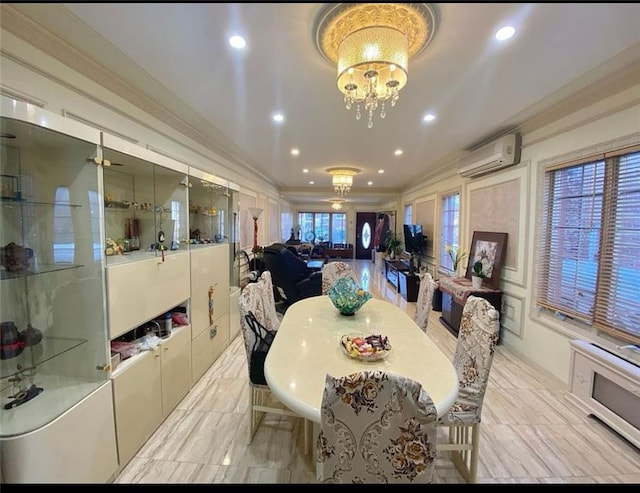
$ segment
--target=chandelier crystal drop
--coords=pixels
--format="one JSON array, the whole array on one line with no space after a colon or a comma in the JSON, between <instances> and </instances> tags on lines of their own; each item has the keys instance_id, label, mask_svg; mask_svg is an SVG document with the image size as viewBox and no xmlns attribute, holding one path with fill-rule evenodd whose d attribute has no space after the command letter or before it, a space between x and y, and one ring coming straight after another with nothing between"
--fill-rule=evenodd
<instances>
[{"instance_id":1,"label":"chandelier crystal drop","mask_svg":"<svg viewBox=\"0 0 640 493\"><path fill-rule=\"evenodd\" d=\"M401 90L408 82L408 60L422 51L432 39L435 28L435 14L430 4L420 3L401 4L381 3L344 4L332 4L320 15L316 35L317 47L324 57L337 65L337 86L344 96L344 103L347 110L355 109L356 120L360 120L364 110L368 117L367 128L373 128L373 115L379 109L380 118L386 118L385 101L393 108L399 99Z\"/></svg>"}]
</instances>

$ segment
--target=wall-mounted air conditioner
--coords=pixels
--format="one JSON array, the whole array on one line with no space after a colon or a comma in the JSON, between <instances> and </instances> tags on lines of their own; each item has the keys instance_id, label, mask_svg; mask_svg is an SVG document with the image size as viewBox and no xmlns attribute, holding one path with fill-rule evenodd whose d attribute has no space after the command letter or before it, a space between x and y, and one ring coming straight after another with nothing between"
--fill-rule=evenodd
<instances>
[{"instance_id":1,"label":"wall-mounted air conditioner","mask_svg":"<svg viewBox=\"0 0 640 493\"><path fill-rule=\"evenodd\" d=\"M519 133L513 133L504 136L491 143L476 149L460 159L458 165L458 174L467 177L474 177L478 176L520 163L521 145L521 138Z\"/></svg>"}]
</instances>

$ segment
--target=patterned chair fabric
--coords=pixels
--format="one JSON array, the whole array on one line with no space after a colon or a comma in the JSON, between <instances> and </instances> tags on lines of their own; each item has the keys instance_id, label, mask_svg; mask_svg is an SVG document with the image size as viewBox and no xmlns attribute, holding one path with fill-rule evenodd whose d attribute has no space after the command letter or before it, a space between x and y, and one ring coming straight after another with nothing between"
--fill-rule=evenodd
<instances>
[{"instance_id":1,"label":"patterned chair fabric","mask_svg":"<svg viewBox=\"0 0 640 493\"><path fill-rule=\"evenodd\" d=\"M425 333L427 328L429 316L431 312L432 308L433 297L436 289L438 289L438 284L433 279L430 273L425 272L418 274L420 281L416 304L416 311L414 321Z\"/></svg>"},{"instance_id":2,"label":"patterned chair fabric","mask_svg":"<svg viewBox=\"0 0 640 493\"><path fill-rule=\"evenodd\" d=\"M442 424L477 423L481 422L481 412L493 357L499 334L499 312L485 299L471 295L467 299L464 307L453 361L459 380L459 394L450 411L440 419Z\"/></svg>"},{"instance_id":3,"label":"patterned chair fabric","mask_svg":"<svg viewBox=\"0 0 640 493\"><path fill-rule=\"evenodd\" d=\"M471 483L476 483L479 452L480 427L482 407L499 333L499 313L487 300L472 295L467 298L464 308L453 362L459 379L459 393L451 409L437 421L440 426L448 428L447 441L437 443L438 451L450 451L452 461L460 473Z\"/></svg>"},{"instance_id":4,"label":"patterned chair fabric","mask_svg":"<svg viewBox=\"0 0 640 493\"><path fill-rule=\"evenodd\" d=\"M271 330L276 331L279 327L283 315L277 312L272 279L270 271L264 271L258 279L257 283L263 304L264 314L265 319L263 325Z\"/></svg>"},{"instance_id":5,"label":"patterned chair fabric","mask_svg":"<svg viewBox=\"0 0 640 493\"><path fill-rule=\"evenodd\" d=\"M437 412L431 398L418 382L397 374L378 371L364 371L337 378L327 375L321 408L321 422L317 445L316 473L318 482L337 483L431 483L436 455Z\"/></svg>"},{"instance_id":6,"label":"patterned chair fabric","mask_svg":"<svg viewBox=\"0 0 640 493\"><path fill-rule=\"evenodd\" d=\"M360 282L350 264L340 261L335 261L333 262L325 263L322 267L322 294L326 294L328 289L339 279L343 277L350 277L354 279L359 286Z\"/></svg>"}]
</instances>

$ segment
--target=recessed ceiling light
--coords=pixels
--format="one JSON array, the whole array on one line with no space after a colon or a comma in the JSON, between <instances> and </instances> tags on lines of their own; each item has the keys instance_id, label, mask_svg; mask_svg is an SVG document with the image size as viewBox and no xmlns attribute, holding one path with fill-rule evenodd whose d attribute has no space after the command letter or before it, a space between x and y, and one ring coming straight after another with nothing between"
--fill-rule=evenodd
<instances>
[{"instance_id":1,"label":"recessed ceiling light","mask_svg":"<svg viewBox=\"0 0 640 493\"><path fill-rule=\"evenodd\" d=\"M494 38L500 41L506 40L512 37L515 33L515 29L511 26L506 26L501 28L497 31Z\"/></svg>"},{"instance_id":2,"label":"recessed ceiling light","mask_svg":"<svg viewBox=\"0 0 640 493\"><path fill-rule=\"evenodd\" d=\"M435 115L431 113L427 113L423 118L423 121L426 122L430 122L436 119Z\"/></svg>"},{"instance_id":3,"label":"recessed ceiling light","mask_svg":"<svg viewBox=\"0 0 640 493\"><path fill-rule=\"evenodd\" d=\"M304 173L308 173L309 171L309 169L305 168L301 171Z\"/></svg>"},{"instance_id":4,"label":"recessed ceiling light","mask_svg":"<svg viewBox=\"0 0 640 493\"><path fill-rule=\"evenodd\" d=\"M370 186L374 184L372 183L374 182L370 181L366 184Z\"/></svg>"},{"instance_id":5,"label":"recessed ceiling light","mask_svg":"<svg viewBox=\"0 0 640 493\"><path fill-rule=\"evenodd\" d=\"M301 153L300 152L299 149L295 148L292 148L294 149L290 149L292 150L290 151L292 155L297 156Z\"/></svg>"},{"instance_id":6,"label":"recessed ceiling light","mask_svg":"<svg viewBox=\"0 0 640 493\"><path fill-rule=\"evenodd\" d=\"M280 123L284 121L284 115L280 113L276 113L272 115L273 122L274 121Z\"/></svg>"},{"instance_id":7,"label":"recessed ceiling light","mask_svg":"<svg viewBox=\"0 0 640 493\"><path fill-rule=\"evenodd\" d=\"M384 173L384 169L379 169L378 172L378 174L382 174Z\"/></svg>"},{"instance_id":8,"label":"recessed ceiling light","mask_svg":"<svg viewBox=\"0 0 640 493\"><path fill-rule=\"evenodd\" d=\"M393 153L397 156L401 156L403 154L403 150L402 149L398 149Z\"/></svg>"},{"instance_id":9,"label":"recessed ceiling light","mask_svg":"<svg viewBox=\"0 0 640 493\"><path fill-rule=\"evenodd\" d=\"M309 181L309 184L312 185L316 182L313 181Z\"/></svg>"},{"instance_id":10,"label":"recessed ceiling light","mask_svg":"<svg viewBox=\"0 0 640 493\"><path fill-rule=\"evenodd\" d=\"M244 38L238 35L233 36L229 38L229 43L232 47L237 49L241 49L245 48L246 44L246 42Z\"/></svg>"}]
</instances>

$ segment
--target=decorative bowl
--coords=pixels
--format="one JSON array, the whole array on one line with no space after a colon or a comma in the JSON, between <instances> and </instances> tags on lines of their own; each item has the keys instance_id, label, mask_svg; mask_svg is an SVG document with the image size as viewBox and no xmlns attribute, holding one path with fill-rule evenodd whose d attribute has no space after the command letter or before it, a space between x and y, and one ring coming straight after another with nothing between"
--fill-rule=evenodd
<instances>
[{"instance_id":1,"label":"decorative bowl","mask_svg":"<svg viewBox=\"0 0 640 493\"><path fill-rule=\"evenodd\" d=\"M358 286L355 280L350 277L344 277L339 279L327 290L327 294L338 311L343 315L348 316L353 315L371 298L371 294Z\"/></svg>"},{"instance_id":2,"label":"decorative bowl","mask_svg":"<svg viewBox=\"0 0 640 493\"><path fill-rule=\"evenodd\" d=\"M387 337L379 334L364 335L360 334L346 334L341 337L340 344L342 351L349 357L362 361L377 361L386 357L391 350L391 346Z\"/></svg>"}]
</instances>

